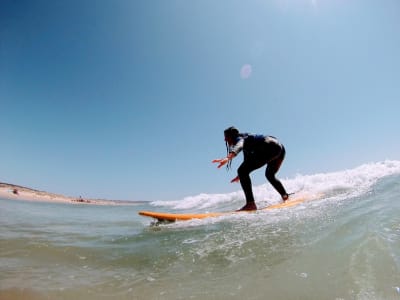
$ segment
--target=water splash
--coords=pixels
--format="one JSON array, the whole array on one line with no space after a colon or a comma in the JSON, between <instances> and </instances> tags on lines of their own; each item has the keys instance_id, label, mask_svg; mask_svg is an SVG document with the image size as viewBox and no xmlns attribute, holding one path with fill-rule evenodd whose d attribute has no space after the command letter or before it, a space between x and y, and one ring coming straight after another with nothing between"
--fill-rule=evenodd
<instances>
[{"instance_id":1,"label":"water splash","mask_svg":"<svg viewBox=\"0 0 400 300\"><path fill-rule=\"evenodd\" d=\"M306 175L299 174L292 178L283 179L282 182L288 191L297 191L314 194L323 194L327 197L355 197L363 194L369 191L374 184L380 179L386 176L400 173L400 161L388 161L364 164L355 168L335 172ZM151 203L152 206L161 207L166 207L170 209L179 210L203 211L208 210L220 210L238 207L243 204L244 196L242 191L240 190L234 192L225 194L208 194L204 193L193 196L189 196L179 200L167 201L156 201ZM252 187L257 204L261 207L281 202L280 197L267 182L266 184Z\"/></svg>"}]
</instances>

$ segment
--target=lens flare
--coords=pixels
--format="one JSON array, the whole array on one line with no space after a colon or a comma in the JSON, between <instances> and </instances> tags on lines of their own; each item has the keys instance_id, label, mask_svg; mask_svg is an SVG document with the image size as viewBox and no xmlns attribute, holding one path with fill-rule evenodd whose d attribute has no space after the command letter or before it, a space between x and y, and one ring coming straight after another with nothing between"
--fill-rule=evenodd
<instances>
[{"instance_id":1,"label":"lens flare","mask_svg":"<svg viewBox=\"0 0 400 300\"><path fill-rule=\"evenodd\" d=\"M252 66L249 64L245 64L241 67L240 74L240 75L242 79L247 79L251 76L252 72Z\"/></svg>"}]
</instances>

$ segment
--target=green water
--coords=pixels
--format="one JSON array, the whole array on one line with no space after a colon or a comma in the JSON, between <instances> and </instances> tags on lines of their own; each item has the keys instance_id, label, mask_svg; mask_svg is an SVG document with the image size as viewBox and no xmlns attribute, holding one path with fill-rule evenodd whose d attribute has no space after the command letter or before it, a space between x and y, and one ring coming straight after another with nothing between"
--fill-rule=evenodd
<instances>
[{"instance_id":1,"label":"green water","mask_svg":"<svg viewBox=\"0 0 400 300\"><path fill-rule=\"evenodd\" d=\"M154 209L150 204L114 207L37 203L0 200L0 299L366 299L400 299L400 176L392 176L381 179L364 193L355 197L329 197L288 209L252 214L176 223L154 227L150 226L150 220L137 215L137 210Z\"/></svg>"}]
</instances>

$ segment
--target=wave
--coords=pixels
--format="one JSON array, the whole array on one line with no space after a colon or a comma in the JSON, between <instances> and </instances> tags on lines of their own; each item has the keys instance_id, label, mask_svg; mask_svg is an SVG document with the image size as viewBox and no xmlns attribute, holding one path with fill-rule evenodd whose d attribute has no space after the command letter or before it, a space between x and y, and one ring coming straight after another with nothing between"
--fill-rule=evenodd
<instances>
[{"instance_id":1,"label":"wave","mask_svg":"<svg viewBox=\"0 0 400 300\"><path fill-rule=\"evenodd\" d=\"M281 179L288 192L298 192L310 194L323 194L325 198L336 197L343 198L359 196L369 191L374 184L380 179L395 174L400 174L400 161L392 160L387 160L380 162L376 162L364 164L355 168L335 172L306 175L298 174L293 178ZM242 190L224 194L209 194L203 193L193 196L189 196L179 200L167 201L156 201L149 203L153 206L160 207L165 207L176 210L219 210L235 208L243 204L244 196ZM263 206L274 204L281 201L280 197L268 182L261 185L253 187L254 196L258 205Z\"/></svg>"}]
</instances>

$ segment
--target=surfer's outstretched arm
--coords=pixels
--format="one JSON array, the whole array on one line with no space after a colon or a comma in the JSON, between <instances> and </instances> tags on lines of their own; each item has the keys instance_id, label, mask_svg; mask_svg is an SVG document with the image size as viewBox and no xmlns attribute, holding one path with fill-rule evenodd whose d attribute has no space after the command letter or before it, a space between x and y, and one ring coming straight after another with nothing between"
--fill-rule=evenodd
<instances>
[{"instance_id":1,"label":"surfer's outstretched arm","mask_svg":"<svg viewBox=\"0 0 400 300\"><path fill-rule=\"evenodd\" d=\"M214 163L218 163L220 164L216 167L221 168L223 166L235 157L237 155L233 152L230 152L227 156L227 157L220 159L215 159L211 162Z\"/></svg>"}]
</instances>

